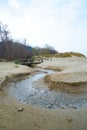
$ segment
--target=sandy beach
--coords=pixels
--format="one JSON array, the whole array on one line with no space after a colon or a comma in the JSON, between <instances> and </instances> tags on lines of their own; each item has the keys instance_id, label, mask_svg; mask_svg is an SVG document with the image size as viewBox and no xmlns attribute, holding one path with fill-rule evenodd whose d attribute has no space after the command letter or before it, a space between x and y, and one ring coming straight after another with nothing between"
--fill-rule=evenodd
<instances>
[{"instance_id":1,"label":"sandy beach","mask_svg":"<svg viewBox=\"0 0 87 130\"><path fill-rule=\"evenodd\" d=\"M76 109L70 108L72 109L66 109L54 110L42 108L40 108L19 102L18 100L7 93L3 89L3 85L5 89L5 84L9 81L11 81L16 78L20 78L20 76L25 76L31 74L36 70L33 69L25 66L19 65L13 64L15 63L5 62L1 62L0 65L0 113L0 130L86 130L87 128L87 110L86 108ZM78 91L83 93L86 91L87 83L87 58L81 58L74 57L70 58L54 58L45 61L37 66L39 68L49 69L56 70L56 74L47 75L44 80L48 86L51 90L62 91L68 92L69 93L73 93L71 92L77 93ZM24 110L18 112L22 107L23 109ZM61 84L62 82L62 86L61 88Z\"/></svg>"}]
</instances>

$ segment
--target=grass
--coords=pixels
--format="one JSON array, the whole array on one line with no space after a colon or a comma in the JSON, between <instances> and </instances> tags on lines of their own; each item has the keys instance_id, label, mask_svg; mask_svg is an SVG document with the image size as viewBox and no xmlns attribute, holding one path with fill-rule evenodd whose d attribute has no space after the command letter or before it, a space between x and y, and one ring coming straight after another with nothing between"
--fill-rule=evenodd
<instances>
[{"instance_id":1,"label":"grass","mask_svg":"<svg viewBox=\"0 0 87 130\"><path fill-rule=\"evenodd\" d=\"M82 54L77 52L66 52L64 53L58 53L57 52L56 57L64 58L65 57L70 57L74 56L79 57L84 57L86 56Z\"/></svg>"},{"instance_id":2,"label":"grass","mask_svg":"<svg viewBox=\"0 0 87 130\"><path fill-rule=\"evenodd\" d=\"M17 60L15 60L14 63L15 63L15 67L18 68L19 66L19 64Z\"/></svg>"},{"instance_id":3,"label":"grass","mask_svg":"<svg viewBox=\"0 0 87 130\"><path fill-rule=\"evenodd\" d=\"M15 67L18 68L20 66L17 64L15 64Z\"/></svg>"},{"instance_id":4,"label":"grass","mask_svg":"<svg viewBox=\"0 0 87 130\"><path fill-rule=\"evenodd\" d=\"M65 53L61 53L51 54L46 54L40 55L44 58L48 58L52 57L59 58L63 58L75 56L78 57L84 57L86 56L78 52L63 52Z\"/></svg>"}]
</instances>

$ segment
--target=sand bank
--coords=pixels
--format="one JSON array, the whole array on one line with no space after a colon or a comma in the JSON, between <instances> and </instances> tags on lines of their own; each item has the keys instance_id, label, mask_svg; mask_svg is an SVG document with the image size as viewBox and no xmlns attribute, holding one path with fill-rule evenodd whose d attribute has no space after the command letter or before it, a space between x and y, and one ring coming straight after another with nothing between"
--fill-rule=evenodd
<instances>
[{"instance_id":1,"label":"sand bank","mask_svg":"<svg viewBox=\"0 0 87 130\"><path fill-rule=\"evenodd\" d=\"M0 62L0 88L4 85L9 81L13 80L15 77L17 79L18 78L29 75L32 71L33 73L33 69L26 66L19 65L12 62Z\"/></svg>"},{"instance_id":2,"label":"sand bank","mask_svg":"<svg viewBox=\"0 0 87 130\"><path fill-rule=\"evenodd\" d=\"M55 74L48 75L45 77L45 81L48 85L48 86L52 91L52 89L57 91L72 92L72 93L87 92L87 58L81 58L73 57L71 58L53 58L52 61L48 60L50 61L45 61L45 62L39 65L39 67L51 69L57 70Z\"/></svg>"}]
</instances>

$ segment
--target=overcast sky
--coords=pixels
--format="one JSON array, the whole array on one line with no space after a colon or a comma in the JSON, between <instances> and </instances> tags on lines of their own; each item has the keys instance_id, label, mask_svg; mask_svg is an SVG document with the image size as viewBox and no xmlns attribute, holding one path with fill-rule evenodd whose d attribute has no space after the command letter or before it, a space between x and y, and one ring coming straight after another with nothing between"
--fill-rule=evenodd
<instances>
[{"instance_id":1,"label":"overcast sky","mask_svg":"<svg viewBox=\"0 0 87 130\"><path fill-rule=\"evenodd\" d=\"M73 51L80 52L87 55L87 0L0 0L0 21L1 21L5 24L7 24L11 33L11 36L15 39L22 40L26 38L28 43L33 46L44 46L45 44L49 44L51 45L60 52L69 51Z\"/></svg>"}]
</instances>

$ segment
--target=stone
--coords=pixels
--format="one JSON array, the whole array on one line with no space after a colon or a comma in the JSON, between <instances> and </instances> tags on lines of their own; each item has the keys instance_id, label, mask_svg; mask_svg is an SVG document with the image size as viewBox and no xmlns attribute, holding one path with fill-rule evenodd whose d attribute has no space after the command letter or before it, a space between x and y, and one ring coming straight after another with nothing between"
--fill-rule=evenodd
<instances>
[{"instance_id":1,"label":"stone","mask_svg":"<svg viewBox=\"0 0 87 130\"><path fill-rule=\"evenodd\" d=\"M67 121L70 122L74 121L73 120L71 117L67 117Z\"/></svg>"},{"instance_id":2,"label":"stone","mask_svg":"<svg viewBox=\"0 0 87 130\"><path fill-rule=\"evenodd\" d=\"M22 112L23 110L23 108L21 107L17 109L19 111L17 112Z\"/></svg>"}]
</instances>

